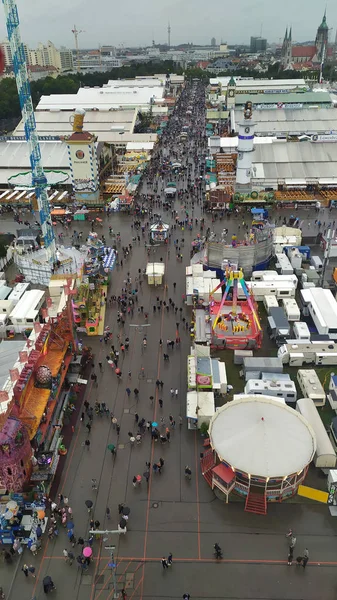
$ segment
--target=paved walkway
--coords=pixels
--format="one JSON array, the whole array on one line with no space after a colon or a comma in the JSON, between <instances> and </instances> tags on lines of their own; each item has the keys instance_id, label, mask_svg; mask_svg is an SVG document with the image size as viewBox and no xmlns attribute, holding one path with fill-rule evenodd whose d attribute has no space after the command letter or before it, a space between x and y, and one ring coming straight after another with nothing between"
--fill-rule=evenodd
<instances>
[{"instance_id":1,"label":"paved walkway","mask_svg":"<svg viewBox=\"0 0 337 600\"><path fill-rule=\"evenodd\" d=\"M158 296L163 300L171 297L187 317L188 313L182 302L185 282L184 275L190 248L187 242L183 248L184 262L178 264L171 246L156 248L156 260L163 258L167 268L166 281L169 288L150 288L145 281L139 294L139 302L149 314L148 348L142 351L142 334L128 324L141 324L144 319L135 312L133 319L125 325L125 334L130 336L130 348L119 364L123 374L120 382L105 361L107 347L96 338L89 339L94 348L98 387L88 386L87 397L93 406L96 399L106 402L121 424L121 432L118 440L109 418L95 416L90 436L91 446L89 451L81 445L86 437L85 423L77 424L61 478L60 491L68 496L74 513L75 535L88 537L89 517L85 504L87 498L94 502L94 518L99 520L103 528L116 529L118 521L117 503L125 502L131 509L127 535L111 535L107 541L94 541L94 560L87 573L81 575L75 563L71 566L64 563L62 549L69 548L65 530L52 542L45 540L40 554L35 559L25 552L22 560L37 565L37 580L27 580L19 570L12 589L11 598L25 600L36 594L37 600L44 597L41 581L49 573L56 584L55 598L90 600L107 600L113 597L113 577L109 567L110 553L104 547L114 543L119 588L126 587L129 599L181 598L183 592L188 591L192 598L271 598L316 600L324 587L324 600L335 599L336 537L337 521L330 518L326 508L313 505L270 505L266 518L244 513L242 503L225 505L216 499L199 472L198 460L202 444L198 435L178 425L178 414L184 415L186 387L186 358L190 345L189 335L181 330L181 347L169 352L170 362L163 362L159 341L175 338L177 316L152 310ZM170 413L176 418L177 425L169 444L152 443L147 433L140 446L130 447L128 432L135 431L134 412L141 417L159 421L162 416L167 420ZM146 249L141 245L134 248L128 263L113 273L110 293L118 294L128 271L134 276L147 262ZM296 527L299 555L307 545L310 551L310 561L306 570L286 566L287 546L284 534L290 526ZM162 474L153 475L147 488L144 480L140 488L133 488L132 477L145 471L145 461L157 461L161 455L165 461ZM115 230L121 231L123 246L131 240L130 219L124 215L117 215L110 220ZM116 308L107 308L106 322L113 332L113 343L119 331L116 321ZM224 561L219 565L213 560L212 547L216 540L224 550ZM159 559L173 552L174 564L170 570L163 571ZM125 387L140 389L138 404L133 396L127 397ZM184 468L188 463L194 472L191 481L184 480ZM118 444L117 457L113 458L107 448L108 443ZM98 480L98 492L91 491L91 477ZM155 384L157 378L164 382L163 391L159 394ZM170 387L179 389L179 397L171 399ZM111 511L111 520L105 520L105 510L108 505ZM102 359L105 371L99 375L98 363ZM7 592L10 573L4 574L2 568ZM152 407L149 398L152 394L157 399ZM158 397L163 399L163 409L159 408ZM127 376L129 370L133 374L130 382ZM144 368L144 379L139 376Z\"/></svg>"},{"instance_id":2,"label":"paved walkway","mask_svg":"<svg viewBox=\"0 0 337 600\"><path fill-rule=\"evenodd\" d=\"M90 436L91 445L89 450L82 445L87 436L86 421L77 423L61 477L60 492L68 496L73 510L76 536L88 537L90 516L85 505L87 498L94 503L93 517L99 520L102 529L116 529L119 519L117 505L124 501L131 509L126 536L113 534L94 541L94 559L87 573L81 573L75 563L71 566L65 563L62 552L64 548L70 549L65 530L53 541L44 540L42 549L35 559L26 550L20 563L14 563L9 569L0 565L1 583L8 594L12 580L10 600L44 599L41 582L46 573L52 577L57 588L53 597L68 600L109 600L114 597L113 575L109 566L111 558L106 546L115 545L118 589L126 588L129 600L179 599L187 591L193 599L301 600L336 600L336 546L337 521L330 518L326 507L312 504L271 505L265 517L245 513L241 503L224 504L215 497L200 474L198 458L203 445L198 433L187 431L185 420L180 428L178 416L185 414L186 392L186 361L191 341L181 322L189 313L182 300L185 289L185 267L189 264L190 244L196 233L173 231L172 239L185 237L182 263L176 261L173 244L153 249L150 259L163 260L166 266L165 282L168 287L152 288L144 281L139 291L139 304L149 315L149 325L146 329L148 343L145 351L142 346L143 333L138 331L145 318L135 310L133 318L125 321L124 334L130 338L130 348L118 365L122 371L122 379L118 380L106 361L109 347L97 338L87 339L94 351L98 386L88 385L86 396L93 407L96 400L106 403L121 425L119 439L109 418L95 416ZM153 443L146 432L141 445L131 447L128 432L136 432L135 413L144 418L167 424L171 413L177 422L169 444ZM131 256L112 276L109 293L118 295L129 270L133 280L148 260L143 238L140 244L134 244ZM286 566L287 544L284 534L291 526L296 530L298 555L308 546L310 557L307 569ZM134 234L131 228L131 218L121 213L104 220L102 232L109 240L108 225L121 234L123 246L129 244ZM144 473L146 461L157 462L161 456L165 462L161 475L151 473L149 484L134 488L132 480L135 475ZM237 232L242 218L213 223L206 214L206 226L219 233L226 226L230 235ZM116 320L117 308L107 306L106 323L113 333L113 344L118 347L117 334L123 333ZM170 297L183 312L153 311L157 296L166 303ZM167 339L175 339L178 321L181 345L169 353L170 361L162 361ZM37 580L25 578L20 571L23 561L36 565ZM224 559L220 564L213 557L213 546L217 541L223 549ZM164 571L159 560L173 552L173 567ZM191 482L184 479L184 469L187 464L193 469ZM140 389L138 403L133 393L128 397L126 387ZM88 233L88 224L74 223L72 228ZM113 457L106 447L111 443L117 445L117 457ZM5 218L2 229L17 229L15 225ZM91 478L98 480L98 491L91 490ZM178 396L171 398L170 387L179 390ZM162 391L156 388L156 379L164 382ZM303 215L313 223L314 211ZM107 506L111 511L111 520L105 518ZM194 217L200 217L200 207L196 206ZM172 223L170 215L163 213L163 219ZM98 362L103 362L103 373L99 373ZM176 199L175 208L180 211L180 204ZM74 551L75 556L81 552L78 546ZM161 338L164 342L163 349L158 345ZM148 398L153 395L155 399L153 405ZM230 382L230 365L226 366ZM163 409L158 403L160 397L163 401Z\"/></svg>"}]
</instances>

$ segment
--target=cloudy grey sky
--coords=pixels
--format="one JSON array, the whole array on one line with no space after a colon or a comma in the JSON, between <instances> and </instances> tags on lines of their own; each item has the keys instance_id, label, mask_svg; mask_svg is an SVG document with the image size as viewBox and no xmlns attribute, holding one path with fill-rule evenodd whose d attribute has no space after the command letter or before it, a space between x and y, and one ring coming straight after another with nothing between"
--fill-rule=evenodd
<instances>
[{"instance_id":1,"label":"cloudy grey sky","mask_svg":"<svg viewBox=\"0 0 337 600\"><path fill-rule=\"evenodd\" d=\"M85 32L79 36L80 48L96 47L100 44L125 45L150 45L153 38L158 43L165 43L167 39L167 24L169 19L171 26L171 45L189 41L198 44L209 44L211 37L215 37L218 43L222 40L231 43L247 43L251 35L260 35L262 25L262 34L270 42L278 42L283 37L286 25L292 25L294 41L314 40L317 27L322 19L325 3L314 0L213 0L209 2L203 0L78 0L17 0L21 25L22 40L34 48L37 42L51 40L56 46L63 45L74 48L74 41L71 31L74 24ZM334 39L337 23L337 3L330 0L327 6L327 21L332 30L329 35ZM6 36L5 20L2 4L0 2L0 40Z\"/></svg>"}]
</instances>

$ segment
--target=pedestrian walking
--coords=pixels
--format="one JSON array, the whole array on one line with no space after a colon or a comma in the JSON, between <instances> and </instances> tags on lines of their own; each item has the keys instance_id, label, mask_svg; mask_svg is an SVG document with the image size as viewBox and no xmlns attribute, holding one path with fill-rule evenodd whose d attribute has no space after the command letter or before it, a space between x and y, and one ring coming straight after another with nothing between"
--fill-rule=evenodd
<instances>
[{"instance_id":1,"label":"pedestrian walking","mask_svg":"<svg viewBox=\"0 0 337 600\"><path fill-rule=\"evenodd\" d=\"M184 593L182 597L183 599L184 600L190 600L190 594L188 593Z\"/></svg>"},{"instance_id":2,"label":"pedestrian walking","mask_svg":"<svg viewBox=\"0 0 337 600\"><path fill-rule=\"evenodd\" d=\"M186 479L191 480L191 476L192 472L189 466L185 466L185 471L184 469L185 477Z\"/></svg>"},{"instance_id":3,"label":"pedestrian walking","mask_svg":"<svg viewBox=\"0 0 337 600\"><path fill-rule=\"evenodd\" d=\"M89 421L86 425L87 431L88 429L88 434L90 434L92 426L90 422Z\"/></svg>"},{"instance_id":4,"label":"pedestrian walking","mask_svg":"<svg viewBox=\"0 0 337 600\"><path fill-rule=\"evenodd\" d=\"M308 562L309 556L309 552L307 548L305 548L302 560L302 567L305 568Z\"/></svg>"},{"instance_id":5,"label":"pedestrian walking","mask_svg":"<svg viewBox=\"0 0 337 600\"><path fill-rule=\"evenodd\" d=\"M116 427L116 431L118 437L120 433L120 426L117 422Z\"/></svg>"},{"instance_id":6,"label":"pedestrian walking","mask_svg":"<svg viewBox=\"0 0 337 600\"><path fill-rule=\"evenodd\" d=\"M167 558L167 562L168 566L172 566L173 562L173 556L171 552L170 552Z\"/></svg>"},{"instance_id":7,"label":"pedestrian walking","mask_svg":"<svg viewBox=\"0 0 337 600\"><path fill-rule=\"evenodd\" d=\"M289 548L288 555L288 565L291 566L293 561L293 548Z\"/></svg>"},{"instance_id":8,"label":"pedestrian walking","mask_svg":"<svg viewBox=\"0 0 337 600\"><path fill-rule=\"evenodd\" d=\"M91 449L90 448L90 440L88 439L86 439L84 443L85 447L87 447L87 450Z\"/></svg>"},{"instance_id":9,"label":"pedestrian walking","mask_svg":"<svg viewBox=\"0 0 337 600\"><path fill-rule=\"evenodd\" d=\"M127 598L127 594L124 588L121 591L121 596L122 600L126 600Z\"/></svg>"},{"instance_id":10,"label":"pedestrian walking","mask_svg":"<svg viewBox=\"0 0 337 600\"><path fill-rule=\"evenodd\" d=\"M173 397L175 392L175 391L172 387L170 390L171 397Z\"/></svg>"},{"instance_id":11,"label":"pedestrian walking","mask_svg":"<svg viewBox=\"0 0 337 600\"><path fill-rule=\"evenodd\" d=\"M92 490L96 490L98 489L97 486L97 480L95 479L91 479L91 482Z\"/></svg>"},{"instance_id":12,"label":"pedestrian walking","mask_svg":"<svg viewBox=\"0 0 337 600\"><path fill-rule=\"evenodd\" d=\"M67 562L68 558L68 553L67 549L63 549L63 555L65 559L65 562Z\"/></svg>"},{"instance_id":13,"label":"pedestrian walking","mask_svg":"<svg viewBox=\"0 0 337 600\"><path fill-rule=\"evenodd\" d=\"M167 560L164 556L161 560L161 563L164 570L167 569L168 569L168 565Z\"/></svg>"},{"instance_id":14,"label":"pedestrian walking","mask_svg":"<svg viewBox=\"0 0 337 600\"><path fill-rule=\"evenodd\" d=\"M175 397L177 398L178 397L178 393L179 393L177 388L176 390L175 388Z\"/></svg>"},{"instance_id":15,"label":"pedestrian walking","mask_svg":"<svg viewBox=\"0 0 337 600\"><path fill-rule=\"evenodd\" d=\"M158 400L159 405L162 410L163 407L163 401L160 397Z\"/></svg>"},{"instance_id":16,"label":"pedestrian walking","mask_svg":"<svg viewBox=\"0 0 337 600\"><path fill-rule=\"evenodd\" d=\"M106 507L106 516L109 521L111 517L110 509L109 507Z\"/></svg>"},{"instance_id":17,"label":"pedestrian walking","mask_svg":"<svg viewBox=\"0 0 337 600\"><path fill-rule=\"evenodd\" d=\"M135 421L138 425L139 417L138 412L137 414L136 412L134 416L135 417Z\"/></svg>"},{"instance_id":18,"label":"pedestrian walking","mask_svg":"<svg viewBox=\"0 0 337 600\"><path fill-rule=\"evenodd\" d=\"M128 396L129 397L131 393L131 390L128 386L126 389L126 392Z\"/></svg>"},{"instance_id":19,"label":"pedestrian walking","mask_svg":"<svg viewBox=\"0 0 337 600\"><path fill-rule=\"evenodd\" d=\"M290 545L289 547L293 549L294 549L297 540L295 536L292 536L291 540L290 541Z\"/></svg>"},{"instance_id":20,"label":"pedestrian walking","mask_svg":"<svg viewBox=\"0 0 337 600\"><path fill-rule=\"evenodd\" d=\"M25 576L26 577L28 577L29 573L28 565L26 564L25 563L21 569Z\"/></svg>"}]
</instances>

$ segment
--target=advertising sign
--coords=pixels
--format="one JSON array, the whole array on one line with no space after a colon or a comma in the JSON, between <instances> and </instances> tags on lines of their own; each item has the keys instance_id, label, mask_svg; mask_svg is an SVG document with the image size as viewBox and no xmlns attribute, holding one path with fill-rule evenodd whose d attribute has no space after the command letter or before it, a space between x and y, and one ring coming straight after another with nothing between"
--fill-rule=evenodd
<instances>
[{"instance_id":1,"label":"advertising sign","mask_svg":"<svg viewBox=\"0 0 337 600\"><path fill-rule=\"evenodd\" d=\"M300 103L287 103L277 102L279 103L271 104L258 104L254 105L255 109L263 109L261 110L270 109L292 109L290 110L298 109L302 109L304 104Z\"/></svg>"},{"instance_id":2,"label":"advertising sign","mask_svg":"<svg viewBox=\"0 0 337 600\"><path fill-rule=\"evenodd\" d=\"M311 141L315 143L316 142L337 142L337 134L325 134L320 135L316 134L311 136Z\"/></svg>"},{"instance_id":3,"label":"advertising sign","mask_svg":"<svg viewBox=\"0 0 337 600\"><path fill-rule=\"evenodd\" d=\"M82 193L86 193L95 192L98 188L98 183L97 179L96 164L92 159L91 152L91 146L87 144L80 145L76 144L69 144L68 148L70 153L70 160L72 169L73 187L75 192Z\"/></svg>"}]
</instances>

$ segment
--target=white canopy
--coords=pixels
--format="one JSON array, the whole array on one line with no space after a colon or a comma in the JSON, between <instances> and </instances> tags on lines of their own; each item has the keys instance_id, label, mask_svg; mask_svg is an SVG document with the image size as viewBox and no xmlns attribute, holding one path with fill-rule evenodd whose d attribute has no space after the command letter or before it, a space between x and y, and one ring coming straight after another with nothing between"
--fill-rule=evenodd
<instances>
[{"instance_id":1,"label":"white canopy","mask_svg":"<svg viewBox=\"0 0 337 600\"><path fill-rule=\"evenodd\" d=\"M302 471L311 461L316 449L316 438L313 430L307 421L296 411L266 396L243 395L238 399L221 407L212 418L209 429L211 444L221 460L225 461L237 470L254 476L267 477L283 477Z\"/></svg>"}]
</instances>

